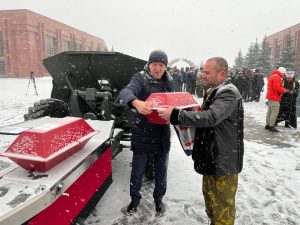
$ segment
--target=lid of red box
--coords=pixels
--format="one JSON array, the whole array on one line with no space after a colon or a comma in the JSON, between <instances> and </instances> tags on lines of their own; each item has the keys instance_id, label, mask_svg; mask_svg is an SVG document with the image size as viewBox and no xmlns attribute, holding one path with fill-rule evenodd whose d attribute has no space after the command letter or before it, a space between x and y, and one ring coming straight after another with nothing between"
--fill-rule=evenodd
<instances>
[{"instance_id":1,"label":"lid of red box","mask_svg":"<svg viewBox=\"0 0 300 225\"><path fill-rule=\"evenodd\" d=\"M167 124L168 122L163 119L159 117L157 110L158 109L162 108L165 106L169 106L176 107L182 109L186 109L195 107L199 107L200 105L190 93L186 92L173 92L171 93L153 93L148 97L146 101L149 105L153 111L152 113L146 116L149 121L154 124Z\"/></svg>"},{"instance_id":2,"label":"lid of red box","mask_svg":"<svg viewBox=\"0 0 300 225\"><path fill-rule=\"evenodd\" d=\"M26 169L34 169L38 171L38 168L46 168L39 163L46 164L50 161L55 162L50 165L53 166L83 147L83 146L93 135L97 133L88 123L81 118L71 117L66 117L64 118L58 118L46 124L22 132L2 155L7 157L14 161L22 167Z\"/></svg>"},{"instance_id":3,"label":"lid of red box","mask_svg":"<svg viewBox=\"0 0 300 225\"><path fill-rule=\"evenodd\" d=\"M183 109L192 107L199 106L199 104L191 94L187 92L173 92L171 93L153 93L148 97L146 101L150 106L152 109L156 109L163 108L163 106L170 106L179 108Z\"/></svg>"}]
</instances>

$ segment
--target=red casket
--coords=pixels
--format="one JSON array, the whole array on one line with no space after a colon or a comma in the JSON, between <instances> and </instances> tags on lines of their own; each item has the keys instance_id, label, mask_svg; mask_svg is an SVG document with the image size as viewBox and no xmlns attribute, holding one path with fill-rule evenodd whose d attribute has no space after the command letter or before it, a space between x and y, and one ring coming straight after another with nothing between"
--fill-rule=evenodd
<instances>
[{"instance_id":1,"label":"red casket","mask_svg":"<svg viewBox=\"0 0 300 225\"><path fill-rule=\"evenodd\" d=\"M86 121L81 118L71 117L66 117L64 118L58 118L52 122L22 132L1 156L6 156L25 169L32 171L45 172L83 147L91 137L97 133Z\"/></svg>"},{"instance_id":2,"label":"red casket","mask_svg":"<svg viewBox=\"0 0 300 225\"><path fill-rule=\"evenodd\" d=\"M146 101L150 106L153 111L152 113L146 116L151 123L156 124L165 124L168 122L161 118L160 118L158 114L157 109L162 108L165 106L171 106L176 107L182 109L191 109L197 107L201 106L200 105L190 93L186 92L173 92L171 93L152 93L146 100Z\"/></svg>"}]
</instances>

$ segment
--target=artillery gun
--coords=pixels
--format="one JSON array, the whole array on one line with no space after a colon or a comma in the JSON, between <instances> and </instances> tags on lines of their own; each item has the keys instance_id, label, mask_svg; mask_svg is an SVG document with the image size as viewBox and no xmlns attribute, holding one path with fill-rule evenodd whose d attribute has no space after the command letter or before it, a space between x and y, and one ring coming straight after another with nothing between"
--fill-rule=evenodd
<instances>
[{"instance_id":1,"label":"artillery gun","mask_svg":"<svg viewBox=\"0 0 300 225\"><path fill-rule=\"evenodd\" d=\"M46 116L55 117L59 117L72 116L95 120L114 120L114 128L113 147L113 157L118 154L123 146L119 144L121 138L128 141L130 134L130 128L131 118L129 109L119 101L118 97L120 90L128 84L133 74L141 70L146 63L146 61L124 54L117 52L85 52L71 51L69 52L63 52L45 59L42 61L52 78L53 87L51 93L51 98L47 99L41 100L28 109L28 113L24 115L25 120L30 120Z\"/></svg>"}]
</instances>

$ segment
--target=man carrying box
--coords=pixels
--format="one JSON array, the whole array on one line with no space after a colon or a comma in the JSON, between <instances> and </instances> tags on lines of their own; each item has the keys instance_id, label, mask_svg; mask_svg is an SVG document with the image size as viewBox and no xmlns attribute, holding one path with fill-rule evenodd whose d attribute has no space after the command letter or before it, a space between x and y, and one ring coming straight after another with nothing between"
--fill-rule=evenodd
<instances>
[{"instance_id":1,"label":"man carrying box","mask_svg":"<svg viewBox=\"0 0 300 225\"><path fill-rule=\"evenodd\" d=\"M174 92L173 82L171 76L166 72L168 61L166 53L160 50L156 50L150 53L148 62L145 66L143 71L134 74L129 84L121 91L120 96L124 103L135 110L132 127L132 135L131 144L133 153L131 179L130 180L130 190L131 202L127 209L128 214L136 211L141 199L140 190L142 185L142 181L148 159L150 154L154 154L155 162L155 187L153 195L157 213L162 213L165 211L165 207L162 201L164 194L165 196L167 185L167 172L170 144L170 124L151 124L145 115L150 115L152 111L149 105L145 101L151 93L164 92Z\"/></svg>"},{"instance_id":2,"label":"man carrying box","mask_svg":"<svg viewBox=\"0 0 300 225\"><path fill-rule=\"evenodd\" d=\"M207 214L211 221L211 225L221 224L224 225L233 225L235 218L235 198L238 182L238 173L242 171L244 150L243 137L243 122L244 116L243 111L242 98L237 88L233 85L228 77L228 65L226 60L220 57L215 57L208 60L204 66L203 73L203 79L205 87L208 88L204 101L199 112L187 111L180 110L177 108L167 107L158 111L159 115L164 119L169 121L174 125L179 125L192 126L196 127L195 136L195 140L192 155L194 162L194 168L196 172L203 175L203 184L202 189L204 197Z\"/></svg>"}]
</instances>

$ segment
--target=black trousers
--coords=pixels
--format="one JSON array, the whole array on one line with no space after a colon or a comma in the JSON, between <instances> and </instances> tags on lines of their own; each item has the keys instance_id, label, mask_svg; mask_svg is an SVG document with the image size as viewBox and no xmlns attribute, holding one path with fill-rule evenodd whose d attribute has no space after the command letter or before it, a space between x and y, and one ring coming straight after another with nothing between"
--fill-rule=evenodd
<instances>
[{"instance_id":1,"label":"black trousers","mask_svg":"<svg viewBox=\"0 0 300 225\"><path fill-rule=\"evenodd\" d=\"M140 193L141 185L142 187L142 182L148 158L151 153L137 153L133 152L132 167L130 183L130 195L132 199L141 199L142 197ZM166 192L167 184L167 172L169 156L169 153L162 153L154 153L155 173L155 188L153 194L154 200L162 200L162 199Z\"/></svg>"}]
</instances>

